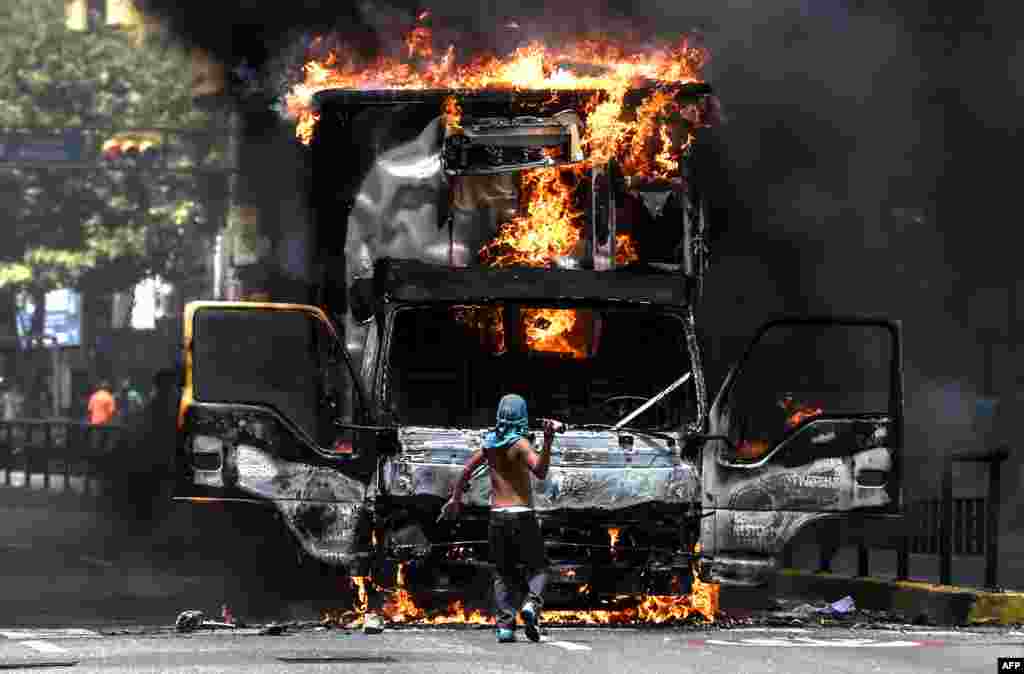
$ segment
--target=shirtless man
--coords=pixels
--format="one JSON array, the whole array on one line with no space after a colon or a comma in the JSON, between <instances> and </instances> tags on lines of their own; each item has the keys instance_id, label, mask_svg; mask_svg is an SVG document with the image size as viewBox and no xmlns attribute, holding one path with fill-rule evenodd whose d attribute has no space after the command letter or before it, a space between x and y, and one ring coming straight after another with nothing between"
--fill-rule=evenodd
<instances>
[{"instance_id":1,"label":"shirtless man","mask_svg":"<svg viewBox=\"0 0 1024 674\"><path fill-rule=\"evenodd\" d=\"M511 394L503 397L499 403L495 428L486 435L482 447L471 456L453 490L452 497L445 505L443 514L450 518L457 517L461 509L463 496L473 472L485 461L490 468L491 492L491 507L488 537L491 559L495 566L494 589L497 608L497 640L503 643L515 641L515 597L523 579L516 566L522 564L526 570L529 595L521 610L527 637L534 642L540 641L539 623L548 564L539 525L533 510L530 471L540 480L547 476L554 433L565 429L561 423L544 420L544 441L541 453L535 452L528 439L528 419L526 402L521 396Z\"/></svg>"}]
</instances>

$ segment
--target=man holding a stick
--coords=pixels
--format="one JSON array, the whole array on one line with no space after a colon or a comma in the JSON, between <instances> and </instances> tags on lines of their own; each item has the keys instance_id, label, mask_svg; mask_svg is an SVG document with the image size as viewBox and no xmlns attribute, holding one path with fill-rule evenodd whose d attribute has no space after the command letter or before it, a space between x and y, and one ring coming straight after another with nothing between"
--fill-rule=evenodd
<instances>
[{"instance_id":1,"label":"man holding a stick","mask_svg":"<svg viewBox=\"0 0 1024 674\"><path fill-rule=\"evenodd\" d=\"M530 473L541 479L546 478L550 462L552 441L555 433L565 431L565 424L555 421L544 419L544 438L542 450L537 454L528 439L528 418L526 402L521 396L510 394L503 397L498 405L496 427L486 434L482 447L470 457L441 516L455 519L460 513L463 495L474 472L486 462L489 469L491 485L491 505L488 538L491 559L495 566L494 589L497 608L497 640L502 643L515 642L516 596L523 580L518 568L521 564L525 569L529 594L521 609L527 637L534 642L540 641L539 623L548 564L539 524L533 509Z\"/></svg>"}]
</instances>

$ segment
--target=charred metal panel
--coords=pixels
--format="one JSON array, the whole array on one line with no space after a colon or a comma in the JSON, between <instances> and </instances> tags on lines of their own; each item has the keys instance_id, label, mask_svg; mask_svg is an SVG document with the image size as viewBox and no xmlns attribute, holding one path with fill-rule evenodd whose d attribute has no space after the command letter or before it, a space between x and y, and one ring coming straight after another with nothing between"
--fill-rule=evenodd
<instances>
[{"instance_id":1,"label":"charred metal panel","mask_svg":"<svg viewBox=\"0 0 1024 674\"><path fill-rule=\"evenodd\" d=\"M554 90L404 89L357 90L353 89L328 89L316 93L313 97L314 108L324 117L339 114L347 107L369 107L411 104L428 105L439 111L448 97L457 97L467 115L483 116L496 114L501 110L508 110L510 105L516 114L526 114L528 109L543 108L550 103L560 109L567 107L578 108L591 101L595 95L601 93L596 90ZM705 98L713 93L711 85L705 82L693 82L672 87L677 91L675 98L681 103L694 102ZM652 86L630 89L625 98L625 106L629 108L636 107L655 90Z\"/></svg>"},{"instance_id":2,"label":"charred metal panel","mask_svg":"<svg viewBox=\"0 0 1024 674\"><path fill-rule=\"evenodd\" d=\"M701 538L705 553L715 556L741 553L770 556L778 554L787 542L793 538L801 528L813 521L836 514L823 512L718 510L703 520Z\"/></svg>"},{"instance_id":3,"label":"charred metal panel","mask_svg":"<svg viewBox=\"0 0 1024 674\"><path fill-rule=\"evenodd\" d=\"M735 586L756 586L764 584L775 571L777 566L777 561L775 557L746 555L719 555L714 558L703 563L703 574L708 581Z\"/></svg>"},{"instance_id":4,"label":"charred metal panel","mask_svg":"<svg viewBox=\"0 0 1024 674\"><path fill-rule=\"evenodd\" d=\"M699 499L699 478L696 467L691 463L680 459L677 451L662 440L634 435L633 452L622 452L617 434L604 432L571 432L557 436L553 444L551 468L545 480L533 480L534 507L541 512L568 509L603 509L616 510L650 502L692 505ZM479 445L483 431L474 430L425 428L405 428L400 432L403 454L384 463L381 484L388 494L395 497L434 497L441 500L447 499L468 458ZM488 507L490 499L490 486L487 478L478 478L472 484L465 499L468 506Z\"/></svg>"},{"instance_id":5,"label":"charred metal panel","mask_svg":"<svg viewBox=\"0 0 1024 674\"><path fill-rule=\"evenodd\" d=\"M449 264L450 250L449 233L441 229L442 213L446 199L447 184L441 165L441 148L444 132L442 118L436 117L412 140L378 154L354 195L354 204L348 218L346 247L347 265L350 280L372 277L373 262L382 257L414 259L445 265ZM362 122L370 126L374 120L368 119Z\"/></svg>"},{"instance_id":6,"label":"charred metal panel","mask_svg":"<svg viewBox=\"0 0 1024 674\"><path fill-rule=\"evenodd\" d=\"M236 476L236 485L243 492L271 501L283 517L285 523L308 554L325 563L348 565L361 556L357 544L357 526L364 510L365 485L332 469L279 459L263 449L241 444L229 449L227 462Z\"/></svg>"},{"instance_id":7,"label":"charred metal panel","mask_svg":"<svg viewBox=\"0 0 1024 674\"><path fill-rule=\"evenodd\" d=\"M870 419L824 419L812 421L804 426L759 461L746 464L725 461L720 454L713 457L713 469L707 472L705 488L709 498L708 507L745 510L847 510L888 505L891 499L885 488L855 488L855 473L863 469L890 470L893 465L893 450L880 445L886 438L888 421L884 418Z\"/></svg>"},{"instance_id":8,"label":"charred metal panel","mask_svg":"<svg viewBox=\"0 0 1024 674\"><path fill-rule=\"evenodd\" d=\"M200 490L196 496L271 502L305 551L314 558L329 564L346 565L360 557L357 524L365 518L366 487L363 482L342 472L341 462L320 454L297 435L297 431L271 410L241 406L207 405L194 408L189 416L183 477Z\"/></svg>"},{"instance_id":9,"label":"charred metal panel","mask_svg":"<svg viewBox=\"0 0 1024 674\"><path fill-rule=\"evenodd\" d=\"M447 135L444 145L443 162L448 175L484 175L555 166L560 163L578 162L584 160L580 142L582 133L580 116L571 110L548 117L527 116L511 118L495 117L462 120L461 127Z\"/></svg>"},{"instance_id":10,"label":"charred metal panel","mask_svg":"<svg viewBox=\"0 0 1024 674\"><path fill-rule=\"evenodd\" d=\"M865 486L857 484L857 475L863 471L891 472L894 461L893 450L882 445L888 438L889 418L879 416L866 418L812 420L758 461L745 464L733 461L725 451L725 444L714 440L706 446L704 462L704 508L712 512L702 523L702 542L706 553L713 557L724 555L777 555L804 526L816 520L864 508L876 508L889 505L891 498L884 484ZM718 426L711 433L727 433L728 429Z\"/></svg>"},{"instance_id":11,"label":"charred metal panel","mask_svg":"<svg viewBox=\"0 0 1024 674\"><path fill-rule=\"evenodd\" d=\"M601 303L629 303L647 305L686 307L688 302L686 284L677 276L653 273L627 273L611 274L594 271L514 268L500 269L482 269L476 268L453 270L407 260L386 259L378 263L374 282L379 293L397 302L419 302L428 301L462 303L480 303L490 301L556 301L589 300Z\"/></svg>"}]
</instances>

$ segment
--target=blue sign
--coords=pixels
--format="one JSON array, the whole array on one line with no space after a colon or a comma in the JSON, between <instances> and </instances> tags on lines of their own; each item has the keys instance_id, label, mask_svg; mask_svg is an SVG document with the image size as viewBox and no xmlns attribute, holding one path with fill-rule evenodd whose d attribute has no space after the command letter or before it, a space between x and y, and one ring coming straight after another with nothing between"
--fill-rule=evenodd
<instances>
[{"instance_id":1,"label":"blue sign","mask_svg":"<svg viewBox=\"0 0 1024 674\"><path fill-rule=\"evenodd\" d=\"M76 290L61 289L46 293L43 338L45 347L81 346L81 296ZM31 334L31 323L35 308L29 295L22 295L18 302L17 321L18 336L23 347L28 348Z\"/></svg>"},{"instance_id":2,"label":"blue sign","mask_svg":"<svg viewBox=\"0 0 1024 674\"><path fill-rule=\"evenodd\" d=\"M84 137L80 130L70 129L58 134L9 134L0 140L0 160L5 161L50 162L69 162L82 160L84 147Z\"/></svg>"}]
</instances>

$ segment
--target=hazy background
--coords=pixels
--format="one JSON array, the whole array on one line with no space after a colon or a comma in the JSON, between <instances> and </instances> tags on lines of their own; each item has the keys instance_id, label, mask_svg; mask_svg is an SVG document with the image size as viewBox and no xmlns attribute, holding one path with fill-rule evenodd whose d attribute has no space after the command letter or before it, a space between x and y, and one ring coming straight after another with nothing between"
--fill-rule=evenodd
<instances>
[{"instance_id":1,"label":"hazy background","mask_svg":"<svg viewBox=\"0 0 1024 674\"><path fill-rule=\"evenodd\" d=\"M219 19L212 22L200 3L147 0L148 7L169 17L179 34L233 66L243 61L257 68L289 48L301 32L332 27L371 51L423 6L432 9L439 38L445 30L458 35L462 46L502 46L508 32L490 30L514 17L529 36L580 30L697 31L713 54L708 75L721 99L728 123L719 130L720 164L714 187L714 260L701 313L714 383L754 326L772 312L882 313L903 320L906 332L908 455L923 458L997 441L1014 441L1019 429L1005 423L1018 395L1020 317L1017 299L1014 136L1020 97L1015 11L1000 3L885 2L824 0L573 3L570 16L562 3L485 3L473 8L457 1L401 6L373 3L228 3ZM975 412L978 397L1000 398L1002 427L990 434ZM267 115L262 132L252 117L252 134L280 135L277 121Z\"/></svg>"}]
</instances>

